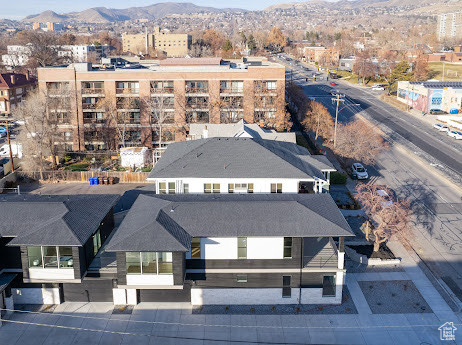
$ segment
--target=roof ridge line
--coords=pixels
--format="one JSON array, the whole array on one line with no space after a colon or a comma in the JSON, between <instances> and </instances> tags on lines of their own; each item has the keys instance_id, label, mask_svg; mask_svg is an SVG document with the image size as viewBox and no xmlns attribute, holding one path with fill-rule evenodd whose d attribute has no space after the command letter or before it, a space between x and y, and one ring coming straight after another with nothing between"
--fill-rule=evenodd
<instances>
[{"instance_id":1,"label":"roof ridge line","mask_svg":"<svg viewBox=\"0 0 462 345\"><path fill-rule=\"evenodd\" d=\"M277 154L273 152L259 142L256 143L268 151L272 154L285 162L289 164L302 173L306 175L308 175L307 172L304 171L300 169L300 168L289 162ZM301 159L297 157L297 155L288 150L287 150L284 148L281 149L288 152L299 160L301 161ZM249 138L252 139L255 141L255 139L263 140L272 141L276 142L276 140L267 139L257 138ZM322 174L321 170L320 170L316 168L321 174ZM311 177L315 177L317 176L313 176Z\"/></svg>"},{"instance_id":2,"label":"roof ridge line","mask_svg":"<svg viewBox=\"0 0 462 345\"><path fill-rule=\"evenodd\" d=\"M307 209L311 212L325 220L329 223L334 225L334 226L343 230L346 230L342 228L342 227L328 219L322 215L317 212L313 211L312 209L301 203L297 200L294 200L298 203ZM349 229L350 227L350 231L353 235L353 231L351 229L350 225L347 222ZM342 216L343 218L343 215Z\"/></svg>"}]
</instances>

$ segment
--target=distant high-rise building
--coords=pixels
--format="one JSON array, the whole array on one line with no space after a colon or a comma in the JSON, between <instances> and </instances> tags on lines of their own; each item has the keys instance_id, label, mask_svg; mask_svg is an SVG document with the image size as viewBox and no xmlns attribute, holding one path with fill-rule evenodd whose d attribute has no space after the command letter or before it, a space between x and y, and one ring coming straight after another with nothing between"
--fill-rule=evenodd
<instances>
[{"instance_id":1,"label":"distant high-rise building","mask_svg":"<svg viewBox=\"0 0 462 345\"><path fill-rule=\"evenodd\" d=\"M131 34L123 33L122 35L123 51L135 54L149 54L154 51L163 52L169 57L183 57L187 55L191 44L192 39L190 35L186 34L173 34L166 30L162 30L157 26L152 33Z\"/></svg>"},{"instance_id":2,"label":"distant high-rise building","mask_svg":"<svg viewBox=\"0 0 462 345\"><path fill-rule=\"evenodd\" d=\"M438 18L437 34L439 40L457 38L462 38L462 11L457 12L440 14Z\"/></svg>"},{"instance_id":3,"label":"distant high-rise building","mask_svg":"<svg viewBox=\"0 0 462 345\"><path fill-rule=\"evenodd\" d=\"M52 31L59 31L64 29L64 25L60 23L50 22L42 23L38 22L34 22L33 25L33 30Z\"/></svg>"}]
</instances>

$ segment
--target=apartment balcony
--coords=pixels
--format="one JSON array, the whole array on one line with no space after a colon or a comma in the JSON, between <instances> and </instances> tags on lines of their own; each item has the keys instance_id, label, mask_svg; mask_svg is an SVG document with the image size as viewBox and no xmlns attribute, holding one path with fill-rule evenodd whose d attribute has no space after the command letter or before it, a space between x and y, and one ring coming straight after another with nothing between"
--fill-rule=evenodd
<instances>
[{"instance_id":1,"label":"apartment balcony","mask_svg":"<svg viewBox=\"0 0 462 345\"><path fill-rule=\"evenodd\" d=\"M220 91L221 94L235 94L242 95L243 93L243 89L241 88L221 88Z\"/></svg>"},{"instance_id":2,"label":"apartment balcony","mask_svg":"<svg viewBox=\"0 0 462 345\"><path fill-rule=\"evenodd\" d=\"M206 102L199 102L201 103L196 103L192 104L188 103L186 105L187 110L199 110L201 109L208 110L209 106L210 105Z\"/></svg>"},{"instance_id":3,"label":"apartment balcony","mask_svg":"<svg viewBox=\"0 0 462 345\"><path fill-rule=\"evenodd\" d=\"M152 95L165 94L173 94L174 92L174 88L151 88L151 93Z\"/></svg>"},{"instance_id":4,"label":"apartment balcony","mask_svg":"<svg viewBox=\"0 0 462 345\"><path fill-rule=\"evenodd\" d=\"M85 110L95 110L100 108L98 104L92 103L82 103L82 109Z\"/></svg>"},{"instance_id":5,"label":"apartment balcony","mask_svg":"<svg viewBox=\"0 0 462 345\"><path fill-rule=\"evenodd\" d=\"M117 88L116 90L116 94L119 96L128 95L135 95L139 94L139 88Z\"/></svg>"},{"instance_id":6,"label":"apartment balcony","mask_svg":"<svg viewBox=\"0 0 462 345\"><path fill-rule=\"evenodd\" d=\"M273 88L262 87L258 87L255 89L255 93L260 94L271 95L275 95L277 94L277 90Z\"/></svg>"},{"instance_id":7,"label":"apartment balcony","mask_svg":"<svg viewBox=\"0 0 462 345\"><path fill-rule=\"evenodd\" d=\"M105 119L93 118L84 118L83 121L84 124L101 124L105 123L106 120Z\"/></svg>"},{"instance_id":8,"label":"apartment balcony","mask_svg":"<svg viewBox=\"0 0 462 345\"><path fill-rule=\"evenodd\" d=\"M83 96L84 95L100 95L104 96L105 91L104 90L103 88L83 88L81 92Z\"/></svg>"},{"instance_id":9,"label":"apartment balcony","mask_svg":"<svg viewBox=\"0 0 462 345\"><path fill-rule=\"evenodd\" d=\"M208 94L208 88L202 88L186 87L185 92L188 94Z\"/></svg>"}]
</instances>

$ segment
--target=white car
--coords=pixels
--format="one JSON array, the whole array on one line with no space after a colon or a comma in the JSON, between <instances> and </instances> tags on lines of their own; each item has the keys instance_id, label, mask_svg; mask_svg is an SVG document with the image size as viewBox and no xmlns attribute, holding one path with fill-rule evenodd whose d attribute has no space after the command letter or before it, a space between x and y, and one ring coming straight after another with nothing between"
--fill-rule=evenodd
<instances>
[{"instance_id":1,"label":"white car","mask_svg":"<svg viewBox=\"0 0 462 345\"><path fill-rule=\"evenodd\" d=\"M384 87L380 85L375 85L377 86L373 86L371 89L371 90L378 91L384 91L385 89Z\"/></svg>"},{"instance_id":2,"label":"white car","mask_svg":"<svg viewBox=\"0 0 462 345\"><path fill-rule=\"evenodd\" d=\"M439 131L446 132L450 131L449 130L449 127L447 125L436 123L433 127Z\"/></svg>"},{"instance_id":3,"label":"white car","mask_svg":"<svg viewBox=\"0 0 462 345\"><path fill-rule=\"evenodd\" d=\"M460 131L448 131L447 134L449 136L459 140L460 139L462 139L462 132Z\"/></svg>"},{"instance_id":4,"label":"white car","mask_svg":"<svg viewBox=\"0 0 462 345\"><path fill-rule=\"evenodd\" d=\"M357 178L358 180L367 179L369 178L367 171L361 163L354 163L352 166L352 174L353 178Z\"/></svg>"}]
</instances>

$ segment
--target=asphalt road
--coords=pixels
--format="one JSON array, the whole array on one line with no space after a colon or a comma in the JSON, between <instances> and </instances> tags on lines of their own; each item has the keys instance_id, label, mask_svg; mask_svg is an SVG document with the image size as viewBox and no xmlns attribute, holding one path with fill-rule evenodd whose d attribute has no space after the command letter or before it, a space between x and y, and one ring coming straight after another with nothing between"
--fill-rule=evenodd
<instances>
[{"instance_id":1,"label":"asphalt road","mask_svg":"<svg viewBox=\"0 0 462 345\"><path fill-rule=\"evenodd\" d=\"M396 145L389 150L378 157L376 166L367 166L370 176L368 183L383 184L391 188L400 196L410 200L414 215L412 235L409 239L410 244L423 261L440 280L449 287L462 301L462 192L446 179L442 177L438 171L432 168L423 160L418 159L412 152L400 150ZM462 144L445 135L434 130L429 124L415 120L412 116L396 109L377 99L373 92L358 89L346 84L332 86L326 81L319 82L305 81L306 71L296 67L300 72L287 72L287 79L291 78L301 86L307 95L324 104L335 117L335 109L330 92L334 89L345 94L347 100L339 113L339 121L344 122L350 121L357 113L366 113L380 124L391 129L392 139L408 148L411 142L425 153L457 174L462 174Z\"/></svg>"}]
</instances>

